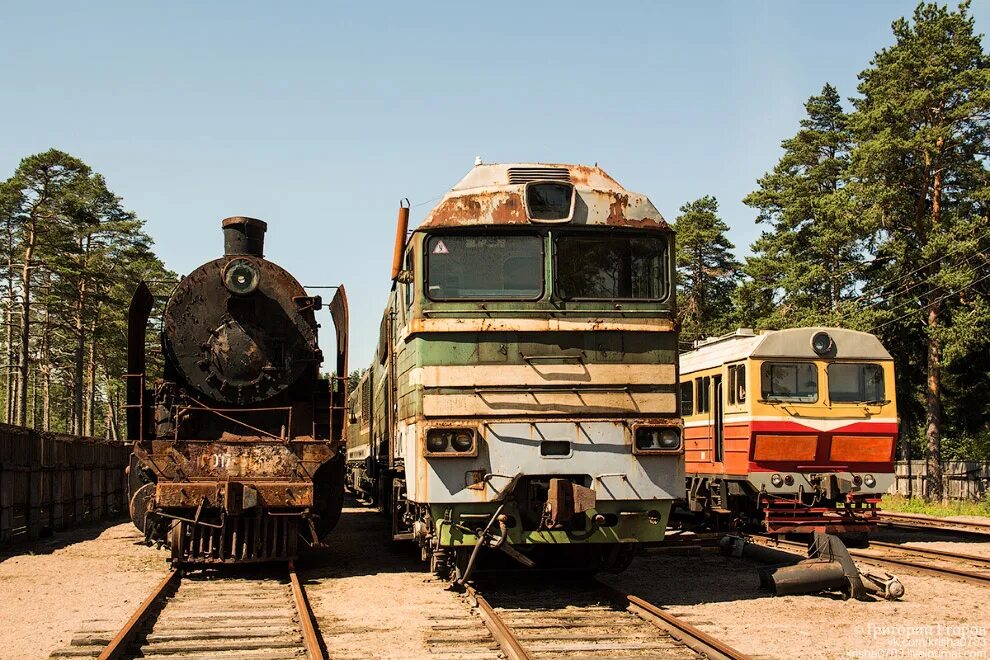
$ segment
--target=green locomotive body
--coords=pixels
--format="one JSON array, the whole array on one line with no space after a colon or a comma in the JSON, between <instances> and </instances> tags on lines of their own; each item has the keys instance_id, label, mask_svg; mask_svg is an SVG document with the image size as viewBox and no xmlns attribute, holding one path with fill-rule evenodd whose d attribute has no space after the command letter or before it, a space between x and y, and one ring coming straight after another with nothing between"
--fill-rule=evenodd
<instances>
[{"instance_id":1,"label":"green locomotive body","mask_svg":"<svg viewBox=\"0 0 990 660\"><path fill-rule=\"evenodd\" d=\"M390 514L393 538L417 540L438 574L464 573L477 546L497 547L524 564L618 570L628 563L637 545L662 540L672 502L683 489L684 464L677 396L673 233L648 198L626 190L599 168L573 165L478 165L440 201L408 239L401 219L392 287L382 321L376 357L349 399L347 487Z\"/></svg>"}]
</instances>

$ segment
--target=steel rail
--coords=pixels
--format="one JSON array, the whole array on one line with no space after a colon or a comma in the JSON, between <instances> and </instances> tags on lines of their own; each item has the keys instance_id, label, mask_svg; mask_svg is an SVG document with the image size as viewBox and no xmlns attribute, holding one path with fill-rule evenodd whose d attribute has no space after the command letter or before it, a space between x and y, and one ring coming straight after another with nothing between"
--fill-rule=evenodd
<instances>
[{"instance_id":1,"label":"steel rail","mask_svg":"<svg viewBox=\"0 0 990 660\"><path fill-rule=\"evenodd\" d=\"M484 623L503 652L509 660L529 660L533 657L525 650L515 635L485 598L470 585L466 585L467 592L476 603Z\"/></svg>"},{"instance_id":2,"label":"steel rail","mask_svg":"<svg viewBox=\"0 0 990 660\"><path fill-rule=\"evenodd\" d=\"M739 651L681 619L667 612L650 602L605 583L596 578L595 582L609 593L617 600L626 602L629 610L656 626L704 657L716 660L749 660L751 657Z\"/></svg>"},{"instance_id":3,"label":"steel rail","mask_svg":"<svg viewBox=\"0 0 990 660\"><path fill-rule=\"evenodd\" d=\"M98 656L99 660L117 660L123 658L130 657L127 651L135 636L153 613L157 604L177 587L180 580L180 569L172 569L141 604L111 641Z\"/></svg>"},{"instance_id":4,"label":"steel rail","mask_svg":"<svg viewBox=\"0 0 990 660\"><path fill-rule=\"evenodd\" d=\"M880 516L879 523L890 526L917 529L942 529L948 531L956 531L977 534L990 534L990 523L986 523L974 521L961 521L929 516L900 514L883 511Z\"/></svg>"},{"instance_id":5,"label":"steel rail","mask_svg":"<svg viewBox=\"0 0 990 660\"><path fill-rule=\"evenodd\" d=\"M965 561L975 562L990 565L990 557L960 553L930 548L922 548L870 540L870 546L902 551L912 554L927 555Z\"/></svg>"},{"instance_id":6,"label":"steel rail","mask_svg":"<svg viewBox=\"0 0 990 660\"><path fill-rule=\"evenodd\" d=\"M939 577L953 576L964 581L984 585L990 584L990 575L986 575L948 567L940 567L917 563L906 559L899 559L892 557L880 557L855 549L847 549L851 556L869 563L874 563L882 565L904 567L914 571ZM806 545L798 542L779 540L774 541L768 537L758 537L752 537L770 542L761 544L771 547L775 545L801 548L806 550Z\"/></svg>"},{"instance_id":7,"label":"steel rail","mask_svg":"<svg viewBox=\"0 0 990 660\"><path fill-rule=\"evenodd\" d=\"M289 560L288 567L294 601L299 617L305 649L310 660L325 660L329 657L322 649L309 604L304 590L296 572L294 562Z\"/></svg>"}]
</instances>

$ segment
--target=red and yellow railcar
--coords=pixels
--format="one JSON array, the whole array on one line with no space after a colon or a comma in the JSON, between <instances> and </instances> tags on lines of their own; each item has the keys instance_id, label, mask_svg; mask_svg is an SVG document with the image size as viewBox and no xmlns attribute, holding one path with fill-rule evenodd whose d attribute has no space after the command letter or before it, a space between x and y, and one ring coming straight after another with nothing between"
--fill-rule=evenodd
<instances>
[{"instance_id":1,"label":"red and yellow railcar","mask_svg":"<svg viewBox=\"0 0 990 660\"><path fill-rule=\"evenodd\" d=\"M876 526L877 504L894 479L894 455L898 431L892 358L875 335L846 329L814 327L759 332L743 329L722 337L699 342L695 349L680 355L681 408L684 424L688 508L728 520L735 526L758 524L771 534L820 531L853 536L866 535Z\"/></svg>"}]
</instances>

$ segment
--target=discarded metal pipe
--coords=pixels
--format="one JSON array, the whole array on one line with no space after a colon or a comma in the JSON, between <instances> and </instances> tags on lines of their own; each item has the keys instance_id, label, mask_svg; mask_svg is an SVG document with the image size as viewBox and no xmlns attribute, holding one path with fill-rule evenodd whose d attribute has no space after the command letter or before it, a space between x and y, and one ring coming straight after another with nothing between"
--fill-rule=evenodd
<instances>
[{"instance_id":1,"label":"discarded metal pipe","mask_svg":"<svg viewBox=\"0 0 990 660\"><path fill-rule=\"evenodd\" d=\"M404 199L405 205L400 200L393 258L391 278L394 282L398 277L402 269L402 264L409 218L409 201Z\"/></svg>"},{"instance_id":2,"label":"discarded metal pipe","mask_svg":"<svg viewBox=\"0 0 990 660\"><path fill-rule=\"evenodd\" d=\"M740 558L744 558L766 564L785 565L792 565L797 563L801 560L793 553L766 546L748 542L744 538L736 536L724 536L719 543L720 550L724 555Z\"/></svg>"},{"instance_id":3,"label":"discarded metal pipe","mask_svg":"<svg viewBox=\"0 0 990 660\"><path fill-rule=\"evenodd\" d=\"M823 591L838 591L846 588L847 582L843 567L838 562L814 560L806 560L792 566L764 567L759 570L761 587L770 591L777 595L787 595L813 593Z\"/></svg>"}]
</instances>

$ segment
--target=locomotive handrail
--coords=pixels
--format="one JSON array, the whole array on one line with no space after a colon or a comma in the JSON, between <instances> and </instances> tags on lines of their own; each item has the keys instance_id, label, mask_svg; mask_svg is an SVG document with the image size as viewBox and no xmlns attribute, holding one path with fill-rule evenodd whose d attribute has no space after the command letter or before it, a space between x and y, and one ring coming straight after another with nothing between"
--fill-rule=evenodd
<instances>
[{"instance_id":1,"label":"locomotive handrail","mask_svg":"<svg viewBox=\"0 0 990 660\"><path fill-rule=\"evenodd\" d=\"M278 441L287 442L292 439L291 431L292 425L292 407L272 407L225 409L212 408L200 402L187 394L186 398L197 406L187 406L181 409L178 413L200 410L212 413L222 418ZM278 436L228 415L224 415L223 412L272 412L275 411L287 411L287 433L285 437ZM177 422L175 426L175 440L179 440L178 436L181 414L176 415Z\"/></svg>"},{"instance_id":2,"label":"locomotive handrail","mask_svg":"<svg viewBox=\"0 0 990 660\"><path fill-rule=\"evenodd\" d=\"M575 393L598 392L629 392L629 386L613 387L604 386L588 387L584 387L564 386L560 387L546 386L520 386L516 387L512 386L493 386L477 385L473 387L476 394L489 393L544 392L571 392Z\"/></svg>"},{"instance_id":3,"label":"locomotive handrail","mask_svg":"<svg viewBox=\"0 0 990 660\"><path fill-rule=\"evenodd\" d=\"M529 362L533 361L554 360L567 360L576 361L581 363L585 363L585 356L581 355L521 355L522 360Z\"/></svg>"}]
</instances>

